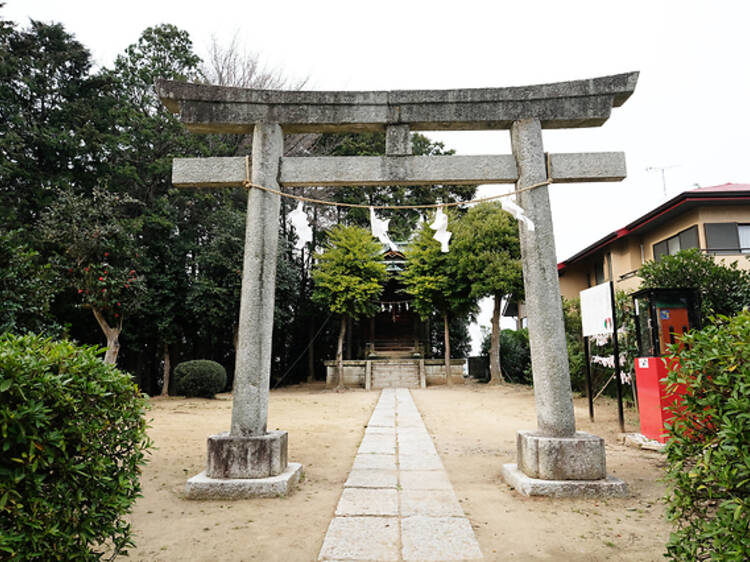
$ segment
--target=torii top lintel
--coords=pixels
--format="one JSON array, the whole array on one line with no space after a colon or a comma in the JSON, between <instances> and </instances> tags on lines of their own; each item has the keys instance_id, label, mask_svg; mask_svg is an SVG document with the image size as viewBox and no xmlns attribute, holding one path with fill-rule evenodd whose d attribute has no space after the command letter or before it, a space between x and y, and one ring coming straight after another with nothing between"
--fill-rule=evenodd
<instances>
[{"instance_id":1,"label":"torii top lintel","mask_svg":"<svg viewBox=\"0 0 750 562\"><path fill-rule=\"evenodd\" d=\"M613 107L622 105L633 92L638 78L638 71L590 79L520 87L448 90L416 90L356 92L261 90L196 84L159 79L155 83L159 97L169 110L180 115L182 122L192 131L198 133L247 133L253 130L253 123L262 121L280 124L285 133L381 131L390 125L408 125L411 130L479 130L508 129L515 120L537 118L544 128L572 128L600 126L607 120Z\"/></svg>"}]
</instances>

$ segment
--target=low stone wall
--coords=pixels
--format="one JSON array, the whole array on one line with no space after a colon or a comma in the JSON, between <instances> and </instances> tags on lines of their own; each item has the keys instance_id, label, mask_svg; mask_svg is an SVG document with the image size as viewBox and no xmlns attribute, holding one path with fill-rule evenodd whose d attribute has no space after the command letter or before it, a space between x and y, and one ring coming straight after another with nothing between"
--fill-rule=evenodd
<instances>
[{"instance_id":1,"label":"low stone wall","mask_svg":"<svg viewBox=\"0 0 750 562\"><path fill-rule=\"evenodd\" d=\"M445 367L444 359L427 359L425 362L425 376L427 385L437 385L446 384ZM451 375L453 384L464 384L464 370L467 363L466 359L451 359Z\"/></svg>"},{"instance_id":2,"label":"low stone wall","mask_svg":"<svg viewBox=\"0 0 750 562\"><path fill-rule=\"evenodd\" d=\"M367 360L343 360L344 370L344 382L345 386L357 388L365 388L366 370ZM424 359L425 377L427 386L446 384L444 359ZM453 384L463 384L466 359L451 359L451 375ZM335 360L324 361L326 368L326 386L330 388L335 384L336 376L336 364ZM368 360L372 364L378 363L381 368L393 360L383 359ZM399 359L398 363L409 361L419 362L419 359L407 360Z\"/></svg>"}]
</instances>

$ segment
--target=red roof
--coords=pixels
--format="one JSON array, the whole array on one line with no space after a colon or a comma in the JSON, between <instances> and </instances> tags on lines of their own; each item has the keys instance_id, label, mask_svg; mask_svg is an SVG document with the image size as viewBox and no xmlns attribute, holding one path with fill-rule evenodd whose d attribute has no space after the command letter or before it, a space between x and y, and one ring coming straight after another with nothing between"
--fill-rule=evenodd
<instances>
[{"instance_id":1,"label":"red roof","mask_svg":"<svg viewBox=\"0 0 750 562\"><path fill-rule=\"evenodd\" d=\"M676 213L680 213L697 204L719 204L723 202L740 200L750 203L750 184L743 184L727 183L721 185L698 188L683 192L660 206L652 210L629 224L605 236L568 259L558 263L558 273L563 272L567 266L571 265L610 245L617 240L621 239L647 226L653 226L662 222L668 217Z\"/></svg>"}]
</instances>

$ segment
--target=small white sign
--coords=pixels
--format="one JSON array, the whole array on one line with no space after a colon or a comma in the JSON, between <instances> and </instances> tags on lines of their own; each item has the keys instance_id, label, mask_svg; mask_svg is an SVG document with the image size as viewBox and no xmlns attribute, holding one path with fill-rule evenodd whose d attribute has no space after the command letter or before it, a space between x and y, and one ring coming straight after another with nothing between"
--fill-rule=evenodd
<instances>
[{"instance_id":1,"label":"small white sign","mask_svg":"<svg viewBox=\"0 0 750 562\"><path fill-rule=\"evenodd\" d=\"M642 369L646 369L649 368L649 358L638 358L638 367Z\"/></svg>"},{"instance_id":2,"label":"small white sign","mask_svg":"<svg viewBox=\"0 0 750 562\"><path fill-rule=\"evenodd\" d=\"M580 300L583 336L593 336L603 334L612 334L614 329L610 287L610 282L606 282L595 286L580 292Z\"/></svg>"}]
</instances>

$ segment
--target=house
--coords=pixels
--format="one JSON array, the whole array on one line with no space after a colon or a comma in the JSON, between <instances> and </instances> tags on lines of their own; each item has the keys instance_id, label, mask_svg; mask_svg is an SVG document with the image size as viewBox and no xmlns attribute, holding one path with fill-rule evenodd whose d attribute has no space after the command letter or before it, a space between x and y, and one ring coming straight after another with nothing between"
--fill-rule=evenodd
<instances>
[{"instance_id":1,"label":"house","mask_svg":"<svg viewBox=\"0 0 750 562\"><path fill-rule=\"evenodd\" d=\"M641 282L638 272L643 263L676 253L682 249L697 248L725 262L737 262L742 269L750 269L750 222L750 184L729 184L693 189L680 194L625 226L605 236L558 265L561 295L566 298L578 297L580 291L600 283L613 280L616 289L630 292L638 288Z\"/></svg>"}]
</instances>

